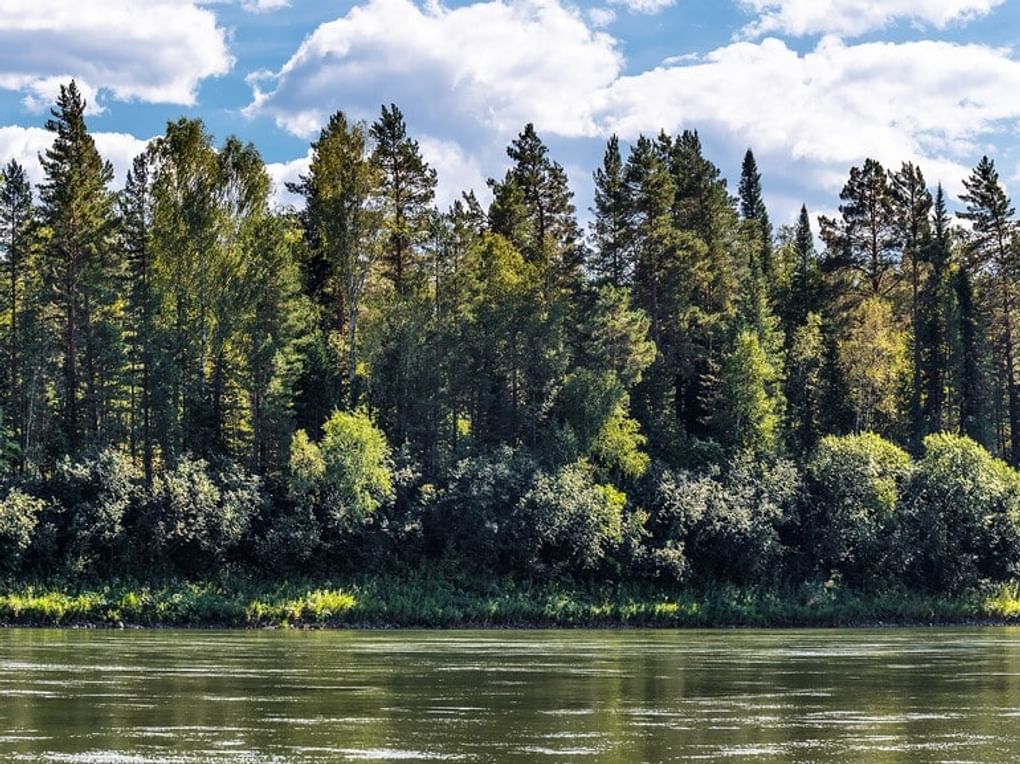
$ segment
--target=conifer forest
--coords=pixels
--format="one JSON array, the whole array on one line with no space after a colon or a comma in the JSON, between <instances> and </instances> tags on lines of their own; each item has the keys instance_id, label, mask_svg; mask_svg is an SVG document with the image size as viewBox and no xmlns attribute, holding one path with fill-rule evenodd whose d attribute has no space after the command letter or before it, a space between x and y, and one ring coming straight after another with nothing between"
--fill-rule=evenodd
<instances>
[{"instance_id":1,"label":"conifer forest","mask_svg":"<svg viewBox=\"0 0 1020 764\"><path fill-rule=\"evenodd\" d=\"M1020 571L1020 227L991 157L980 159L955 200L913 163L887 167L872 159L849 169L836 215L815 217L805 207L794 226L771 223L754 154L748 149L738 183L728 183L692 131L607 141L590 211L577 209L565 173L529 123L507 147L506 175L490 179L486 205L470 191L445 210L436 203L437 179L397 106L384 106L371 124L335 112L312 145L308 172L288 188L301 202L281 209L256 146L211 136L199 119L173 120L135 161L121 190L88 131L84 98L73 82L63 86L46 126L54 141L40 158L44 179L33 185L18 162L4 163L0 186L0 579L26 580L203 579L229 573L273 580L441 570L456 580L623 583L666 588L829 586L859 591L968 592L1015 581Z\"/></svg>"}]
</instances>

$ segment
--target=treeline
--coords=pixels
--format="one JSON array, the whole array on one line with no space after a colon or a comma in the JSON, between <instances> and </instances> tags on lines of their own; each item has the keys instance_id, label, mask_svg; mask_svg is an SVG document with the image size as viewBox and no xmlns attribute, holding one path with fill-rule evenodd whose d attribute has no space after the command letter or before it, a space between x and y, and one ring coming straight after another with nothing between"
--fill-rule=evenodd
<instances>
[{"instance_id":1,"label":"treeline","mask_svg":"<svg viewBox=\"0 0 1020 764\"><path fill-rule=\"evenodd\" d=\"M1013 307L1020 273L1020 230L991 160L984 158L967 180L959 225L914 164L890 172L871 159L850 171L838 218L820 218L821 253L805 208L795 226L772 228L754 155L747 151L736 197L693 133L638 138L625 155L614 136L596 173L590 231L582 231L565 173L529 124L507 149L510 168L492 181L488 209L469 192L443 212L435 203L437 179L394 105L369 126L335 113L312 147L310 168L290 190L304 199L299 209L273 209L269 176L255 147L231 138L218 147L198 119L173 121L135 162L120 192L86 128L83 97L72 82L62 90L47 126L55 141L41 157L45 180L34 191L18 163L7 163L0 188L2 423L0 430L0 563L9 575L165 573L204 575L231 567L272 575L396 569L428 562L466 573L749 584L810 580L955 589L1014 578L1020 558L1020 473L1020 411Z\"/></svg>"}]
</instances>

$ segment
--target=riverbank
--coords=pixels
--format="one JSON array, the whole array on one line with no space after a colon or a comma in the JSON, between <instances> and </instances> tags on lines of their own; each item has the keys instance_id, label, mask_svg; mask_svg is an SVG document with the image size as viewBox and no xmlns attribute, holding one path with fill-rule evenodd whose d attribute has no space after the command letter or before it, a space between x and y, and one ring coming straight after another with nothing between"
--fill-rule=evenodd
<instances>
[{"instance_id":1,"label":"riverbank","mask_svg":"<svg viewBox=\"0 0 1020 764\"><path fill-rule=\"evenodd\" d=\"M172 580L154 584L120 581L89 585L60 582L10 584L0 595L0 624L8 626L108 627L127 626L151 627L310 628L563 628L626 627L679 628L776 627L836 627L878 625L1020 624L1020 590L1014 585L989 592L952 596L900 592L870 595L822 587L802 587L777 593L722 587L700 592L666 592L640 587L529 586L518 582L501 581L482 586L460 586L447 579L371 579L343 582L300 582L270 583L239 579L198 582Z\"/></svg>"}]
</instances>

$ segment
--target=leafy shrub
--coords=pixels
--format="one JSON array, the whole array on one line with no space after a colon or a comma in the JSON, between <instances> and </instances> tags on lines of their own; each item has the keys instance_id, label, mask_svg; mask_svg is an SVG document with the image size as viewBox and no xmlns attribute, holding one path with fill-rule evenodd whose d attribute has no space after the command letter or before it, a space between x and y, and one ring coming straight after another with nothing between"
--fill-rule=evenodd
<instances>
[{"instance_id":1,"label":"leafy shrub","mask_svg":"<svg viewBox=\"0 0 1020 764\"><path fill-rule=\"evenodd\" d=\"M802 529L807 550L824 574L837 573L848 583L859 586L874 583L893 563L888 557L896 550L891 538L899 497L911 473L911 460L906 452L875 434L868 434L845 436L829 436L822 439L807 466L807 481Z\"/></svg>"},{"instance_id":2,"label":"leafy shrub","mask_svg":"<svg viewBox=\"0 0 1020 764\"><path fill-rule=\"evenodd\" d=\"M58 464L54 477L50 484L54 500L62 509L62 514L66 525L68 562L73 570L80 571L92 570L102 563L108 573L119 554L123 553L126 541L125 520L138 498L138 473L127 455L113 448L108 448L93 456L74 462L67 458Z\"/></svg>"},{"instance_id":3,"label":"leafy shrub","mask_svg":"<svg viewBox=\"0 0 1020 764\"><path fill-rule=\"evenodd\" d=\"M576 573L590 572L600 567L610 549L623 540L623 511L627 498L612 486L596 485L591 467L585 461L564 467L554 474L539 474L533 487L523 496L516 514L516 527L519 549L529 550L536 559L554 568Z\"/></svg>"},{"instance_id":4,"label":"leafy shrub","mask_svg":"<svg viewBox=\"0 0 1020 764\"><path fill-rule=\"evenodd\" d=\"M29 495L16 488L11 490L0 502L0 570L8 574L17 572L23 555L32 542L32 535L38 522L38 516L46 505L43 500Z\"/></svg>"},{"instance_id":5,"label":"leafy shrub","mask_svg":"<svg viewBox=\"0 0 1020 764\"><path fill-rule=\"evenodd\" d=\"M383 432L375 426L368 414L362 411L350 413L336 411L325 424L322 441L316 445L302 430L295 434L291 447L290 464L290 492L295 501L320 510L326 520L341 529L363 522L394 494L393 474L390 450Z\"/></svg>"},{"instance_id":6,"label":"leafy shrub","mask_svg":"<svg viewBox=\"0 0 1020 764\"><path fill-rule=\"evenodd\" d=\"M786 519L800 486L800 476L794 464L783 460L772 462L756 461L746 454L734 459L724 474L717 472L704 476L666 470L660 473L654 494L649 523L653 538L649 556L656 573L678 579L690 574L700 580L731 581L738 583L757 583L775 571L785 552L778 531Z\"/></svg>"},{"instance_id":7,"label":"leafy shrub","mask_svg":"<svg viewBox=\"0 0 1020 764\"><path fill-rule=\"evenodd\" d=\"M467 458L453 466L445 489L437 491L427 516L425 531L427 543L434 553L442 552L491 570L505 571L516 564L514 544L513 514L521 498L533 485L538 466L526 453L507 447L500 447L492 452Z\"/></svg>"},{"instance_id":8,"label":"leafy shrub","mask_svg":"<svg viewBox=\"0 0 1020 764\"><path fill-rule=\"evenodd\" d=\"M172 468L157 474L151 491L149 513L153 520L154 546L167 561L183 571L194 572L222 564L246 536L252 519L260 509L263 499L259 480L235 466L226 467L214 477L210 475L208 464L202 460L184 457Z\"/></svg>"},{"instance_id":9,"label":"leafy shrub","mask_svg":"<svg viewBox=\"0 0 1020 764\"><path fill-rule=\"evenodd\" d=\"M942 591L959 590L974 586L981 579L1004 580L1017 575L1020 556L1020 474L1004 462L994 458L981 446L968 438L940 433L924 439L925 455L918 463L907 492L902 547L911 550L908 567L914 583Z\"/></svg>"}]
</instances>

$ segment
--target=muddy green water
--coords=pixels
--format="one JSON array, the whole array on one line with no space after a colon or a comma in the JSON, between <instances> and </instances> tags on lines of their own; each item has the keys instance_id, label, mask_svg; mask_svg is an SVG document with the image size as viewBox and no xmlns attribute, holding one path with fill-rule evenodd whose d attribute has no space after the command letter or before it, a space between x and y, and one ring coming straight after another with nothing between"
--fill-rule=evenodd
<instances>
[{"instance_id":1,"label":"muddy green water","mask_svg":"<svg viewBox=\"0 0 1020 764\"><path fill-rule=\"evenodd\" d=\"M107 762L505 761L644 762L711 760L806 762L1020 762L1020 629L825 632L109 632L0 630L0 761Z\"/></svg>"}]
</instances>

